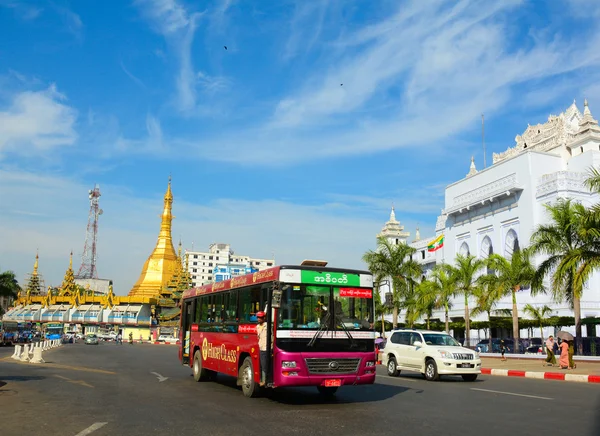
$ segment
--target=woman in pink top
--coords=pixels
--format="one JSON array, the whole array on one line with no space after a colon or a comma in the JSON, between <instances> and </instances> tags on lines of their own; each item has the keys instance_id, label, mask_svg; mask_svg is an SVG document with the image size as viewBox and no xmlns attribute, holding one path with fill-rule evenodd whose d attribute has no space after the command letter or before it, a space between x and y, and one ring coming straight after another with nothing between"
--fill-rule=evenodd
<instances>
[{"instance_id":1,"label":"woman in pink top","mask_svg":"<svg viewBox=\"0 0 600 436\"><path fill-rule=\"evenodd\" d=\"M559 346L560 350L560 357L559 364L561 369L570 369L569 366L569 346L567 342L563 340L560 344Z\"/></svg>"}]
</instances>

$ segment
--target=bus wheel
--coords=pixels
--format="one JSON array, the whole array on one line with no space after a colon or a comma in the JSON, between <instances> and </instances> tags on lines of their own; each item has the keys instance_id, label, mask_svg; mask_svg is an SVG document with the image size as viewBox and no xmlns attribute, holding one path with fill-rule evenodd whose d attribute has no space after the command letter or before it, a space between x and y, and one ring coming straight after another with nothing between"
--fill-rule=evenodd
<instances>
[{"instance_id":1,"label":"bus wheel","mask_svg":"<svg viewBox=\"0 0 600 436\"><path fill-rule=\"evenodd\" d=\"M338 387L333 387L317 386L317 389L321 396L325 398L333 398L335 395L338 389Z\"/></svg>"},{"instance_id":2,"label":"bus wheel","mask_svg":"<svg viewBox=\"0 0 600 436\"><path fill-rule=\"evenodd\" d=\"M199 350L197 350L194 355L193 368L193 375L196 382L204 381L208 379L208 374L207 370L202 367L202 361L201 354Z\"/></svg>"},{"instance_id":3,"label":"bus wheel","mask_svg":"<svg viewBox=\"0 0 600 436\"><path fill-rule=\"evenodd\" d=\"M239 378L241 379L241 383L242 389L244 396L249 397L254 397L258 396L259 390L259 384L255 382L254 377L254 373L252 361L250 357L246 357L239 371L240 371Z\"/></svg>"}]
</instances>

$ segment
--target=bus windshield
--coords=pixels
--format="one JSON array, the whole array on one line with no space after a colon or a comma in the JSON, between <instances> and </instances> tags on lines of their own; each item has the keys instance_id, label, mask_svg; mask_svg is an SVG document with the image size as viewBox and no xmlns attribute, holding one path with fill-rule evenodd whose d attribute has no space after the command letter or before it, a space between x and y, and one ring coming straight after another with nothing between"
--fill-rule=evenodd
<instances>
[{"instance_id":1,"label":"bus windshield","mask_svg":"<svg viewBox=\"0 0 600 436\"><path fill-rule=\"evenodd\" d=\"M323 324L330 330L334 325L336 330L342 329L353 330L373 330L373 302L371 289L351 288L311 285L284 285L282 289L281 305L278 314L277 326L279 330L294 329L309 329L318 330Z\"/></svg>"}]
</instances>

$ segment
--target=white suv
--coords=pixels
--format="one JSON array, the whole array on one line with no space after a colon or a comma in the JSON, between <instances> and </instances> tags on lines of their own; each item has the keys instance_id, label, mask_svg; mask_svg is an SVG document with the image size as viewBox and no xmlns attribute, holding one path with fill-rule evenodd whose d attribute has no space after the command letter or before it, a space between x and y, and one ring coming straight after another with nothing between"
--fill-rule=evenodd
<instances>
[{"instance_id":1,"label":"white suv","mask_svg":"<svg viewBox=\"0 0 600 436\"><path fill-rule=\"evenodd\" d=\"M400 370L404 370L420 372L429 381L438 380L440 375L461 375L465 381L475 381L481 372L481 361L478 352L461 346L453 337L443 332L409 329L401 329L393 331L382 352L382 362L387 368L388 376L398 376Z\"/></svg>"}]
</instances>

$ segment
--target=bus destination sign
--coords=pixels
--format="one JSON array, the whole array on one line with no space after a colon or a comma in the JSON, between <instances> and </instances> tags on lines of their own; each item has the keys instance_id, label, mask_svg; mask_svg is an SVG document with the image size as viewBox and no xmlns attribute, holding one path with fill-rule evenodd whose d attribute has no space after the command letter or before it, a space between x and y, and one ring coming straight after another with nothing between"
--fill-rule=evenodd
<instances>
[{"instance_id":1,"label":"bus destination sign","mask_svg":"<svg viewBox=\"0 0 600 436\"><path fill-rule=\"evenodd\" d=\"M331 272L324 272L305 270L301 270L301 282L304 283L316 284L333 285L360 286L360 278L358 274Z\"/></svg>"}]
</instances>

